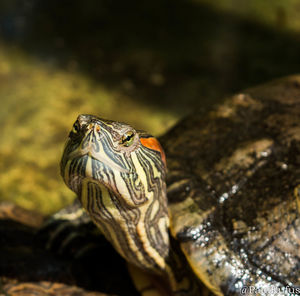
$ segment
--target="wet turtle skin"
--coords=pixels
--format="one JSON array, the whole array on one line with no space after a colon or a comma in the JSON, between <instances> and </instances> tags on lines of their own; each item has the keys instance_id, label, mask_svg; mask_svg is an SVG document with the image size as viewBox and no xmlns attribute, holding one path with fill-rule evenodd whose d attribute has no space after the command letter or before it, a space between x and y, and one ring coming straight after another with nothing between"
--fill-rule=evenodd
<instances>
[{"instance_id":1,"label":"wet turtle skin","mask_svg":"<svg viewBox=\"0 0 300 296\"><path fill-rule=\"evenodd\" d=\"M258 295L272 295L272 289L280 295L300 294L300 132L300 77L295 76L276 81L248 90L229 99L206 114L199 112L187 117L159 140L166 151L168 167L167 182L168 190L167 194L171 216L171 233L177 239L195 273L216 295L253 295L254 291Z\"/></svg>"}]
</instances>

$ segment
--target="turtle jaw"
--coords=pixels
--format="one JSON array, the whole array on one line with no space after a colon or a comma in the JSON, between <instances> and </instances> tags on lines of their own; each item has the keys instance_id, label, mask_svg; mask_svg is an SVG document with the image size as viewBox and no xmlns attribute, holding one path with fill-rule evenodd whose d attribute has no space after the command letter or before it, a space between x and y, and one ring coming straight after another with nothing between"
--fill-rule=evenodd
<instances>
[{"instance_id":1,"label":"turtle jaw","mask_svg":"<svg viewBox=\"0 0 300 296\"><path fill-rule=\"evenodd\" d=\"M117 186L112 180L114 179L108 176L116 176L118 180L121 175L124 178L137 179L137 174L133 171L119 165L105 158L93 151L93 148L86 151L80 150L73 151L67 158L63 157L61 164L61 173L66 185L80 197L82 188L82 184L85 179L106 188L115 194L120 194L127 195L129 194L124 186ZM132 206L129 198L127 198Z\"/></svg>"},{"instance_id":2,"label":"turtle jaw","mask_svg":"<svg viewBox=\"0 0 300 296\"><path fill-rule=\"evenodd\" d=\"M165 186L164 181L152 186L157 186L156 193L150 192L146 193L147 188L144 183L148 180L142 178L136 173L112 168L109 163L96 159L89 153L77 153L73 152L71 157L65 161L64 175L63 175L65 182L69 188L77 194L82 205L90 215L93 221L108 240L125 260L140 268L156 273L160 273L164 272L166 265L165 260L169 253L169 238L168 234L169 220L165 198ZM109 180L115 180L115 183L110 183ZM127 188L135 189L134 193ZM162 198L162 205L158 199L158 198Z\"/></svg>"},{"instance_id":3,"label":"turtle jaw","mask_svg":"<svg viewBox=\"0 0 300 296\"><path fill-rule=\"evenodd\" d=\"M128 174L133 174L132 170L121 165L113 161L109 158L104 157L104 156L93 148L91 144L85 148L76 150L72 152L68 155L68 162L71 162L72 160L77 158L79 163L81 159L85 159L83 158L87 157L87 164L89 164L90 165L86 165L85 172L84 176L87 177L95 178L96 180L97 168L101 169L100 168L104 171L108 171L113 170L120 173Z\"/></svg>"}]
</instances>

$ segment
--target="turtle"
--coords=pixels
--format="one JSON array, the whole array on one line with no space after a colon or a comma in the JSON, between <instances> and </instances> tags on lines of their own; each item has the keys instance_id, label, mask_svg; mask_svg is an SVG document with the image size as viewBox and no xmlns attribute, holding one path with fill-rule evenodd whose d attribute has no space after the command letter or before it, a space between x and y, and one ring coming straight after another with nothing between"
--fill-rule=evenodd
<instances>
[{"instance_id":1,"label":"turtle","mask_svg":"<svg viewBox=\"0 0 300 296\"><path fill-rule=\"evenodd\" d=\"M44 230L59 225L49 236L48 246L61 242L61 248L71 252L67 245L74 245L74 233L63 239L64 225L82 226L85 239L101 233L110 244L109 248L113 249L128 262L128 269L139 294L144 296L157 295L295 295L300 293L300 87L300 76L292 76L250 89L228 98L224 102L209 109L198 110L180 121L164 135L157 138L128 124L100 118L94 115L79 115L69 133L60 164L61 174L67 186L78 195L73 204L57 212L44 226ZM87 267L88 277L102 267L97 261L95 270ZM111 261L112 269L119 273L119 265ZM98 252L104 258L108 256L103 249ZM134 294L124 292L121 296ZM32 282L29 287L34 291Z\"/></svg>"},{"instance_id":2,"label":"turtle","mask_svg":"<svg viewBox=\"0 0 300 296\"><path fill-rule=\"evenodd\" d=\"M146 132L134 128L128 124L104 119L94 115L82 114L78 116L67 139L60 165L62 178L69 188L76 193L78 198L76 210L92 221L120 255L128 262L133 281L141 295L221 295L290 295L300 293L300 91L300 78L295 76L247 90L228 99L222 104L202 113L200 109L181 121L167 133L158 139ZM65 210L56 217L66 215Z\"/></svg>"}]
</instances>

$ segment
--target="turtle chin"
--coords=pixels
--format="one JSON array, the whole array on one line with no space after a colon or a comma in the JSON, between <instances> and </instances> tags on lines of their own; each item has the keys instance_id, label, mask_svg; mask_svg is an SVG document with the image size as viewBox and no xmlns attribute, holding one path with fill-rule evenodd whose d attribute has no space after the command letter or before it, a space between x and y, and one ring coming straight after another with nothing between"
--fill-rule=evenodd
<instances>
[{"instance_id":1,"label":"turtle chin","mask_svg":"<svg viewBox=\"0 0 300 296\"><path fill-rule=\"evenodd\" d=\"M148 199L146 196L146 188L144 183L141 179L137 172L133 169L122 167L115 163L113 164L109 161L105 159L97 159L91 156L86 167L85 177L87 182L92 182L100 187L103 187L111 193L111 195L116 196L118 199L123 201L124 207L125 205L130 209L136 208L145 203Z\"/></svg>"}]
</instances>

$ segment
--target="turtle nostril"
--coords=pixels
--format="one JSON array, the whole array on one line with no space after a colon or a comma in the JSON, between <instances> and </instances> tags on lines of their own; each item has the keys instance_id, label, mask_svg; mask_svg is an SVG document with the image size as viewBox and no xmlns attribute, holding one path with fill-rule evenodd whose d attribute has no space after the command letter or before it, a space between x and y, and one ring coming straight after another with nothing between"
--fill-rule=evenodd
<instances>
[{"instance_id":1,"label":"turtle nostril","mask_svg":"<svg viewBox=\"0 0 300 296\"><path fill-rule=\"evenodd\" d=\"M100 127L97 123L95 127L95 128L97 132L100 132Z\"/></svg>"}]
</instances>

